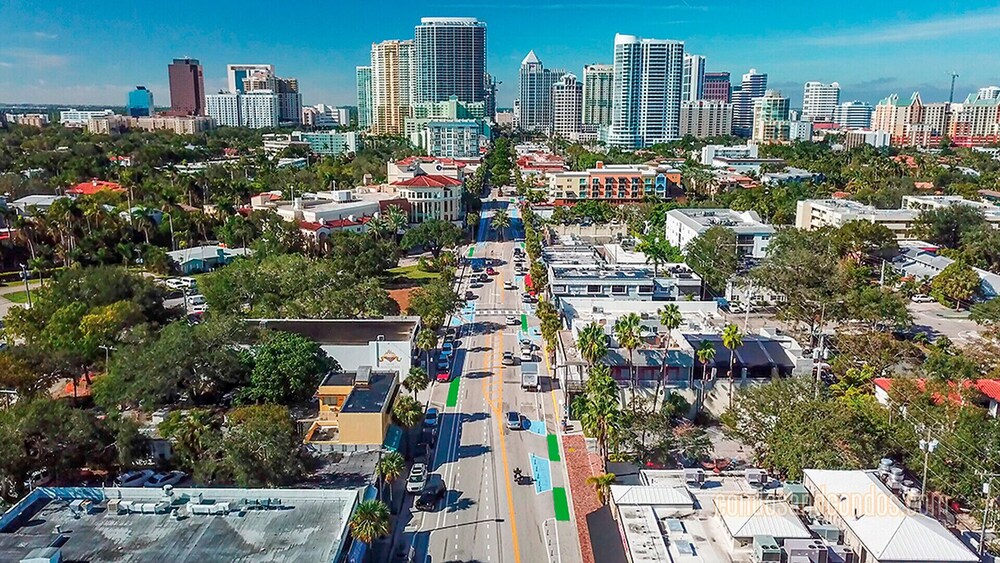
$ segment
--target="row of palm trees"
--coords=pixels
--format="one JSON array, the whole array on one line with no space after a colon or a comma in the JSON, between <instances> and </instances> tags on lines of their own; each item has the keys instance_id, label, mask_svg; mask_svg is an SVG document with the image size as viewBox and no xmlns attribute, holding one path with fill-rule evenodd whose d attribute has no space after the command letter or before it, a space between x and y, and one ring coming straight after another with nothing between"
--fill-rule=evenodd
<instances>
[{"instance_id":1,"label":"row of palm trees","mask_svg":"<svg viewBox=\"0 0 1000 563\"><path fill-rule=\"evenodd\" d=\"M597 323L591 323L579 331L577 346L580 355L588 364L589 375L582 394L578 397L574 405L584 429L597 440L602 459L606 464L608 451L608 442L612 434L614 418L621 414L618 385L611 376L610 367L603 363L609 351L608 339L603 326ZM627 350L632 414L637 414L638 405L635 394L638 380L634 357L635 351L643 345L643 329L640 316L635 313L629 313L619 318L613 325L612 334L620 346ZM658 311L659 320L664 330L661 364L652 406L652 412L657 412L659 398L667 373L670 350L673 344L673 332L684 322L677 304L668 304ZM731 408L734 389L735 350L743 346L743 335L737 325L729 324L722 332L722 343L730 352L729 380L729 399ZM702 367L702 385L699 389L696 410L700 411L703 402L704 382L708 380L708 364L714 361L716 353L714 345L709 340L702 340L695 349L695 356Z\"/></svg>"}]
</instances>

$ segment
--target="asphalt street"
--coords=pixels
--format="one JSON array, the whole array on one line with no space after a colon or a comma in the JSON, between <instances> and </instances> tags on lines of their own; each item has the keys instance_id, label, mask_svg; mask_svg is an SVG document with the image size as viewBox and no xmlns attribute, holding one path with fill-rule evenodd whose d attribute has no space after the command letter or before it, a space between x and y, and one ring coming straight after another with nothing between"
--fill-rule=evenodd
<instances>
[{"instance_id":1,"label":"asphalt street","mask_svg":"<svg viewBox=\"0 0 1000 563\"><path fill-rule=\"evenodd\" d=\"M558 436L561 406L551 388L532 304L521 303L525 280L514 272L513 251L521 231L516 207L506 201L484 203L479 242L465 250L463 257L491 264L497 271L482 288L470 289L476 296L449 322L458 329L459 344L454 357L451 382L432 383L430 404L441 409L441 418L438 438L431 465L432 472L441 475L448 489L446 498L433 513L412 511L401 518L403 543L412 547L413 562L578 562L581 558L568 492L566 472ZM520 355L519 339L533 340L542 385L539 391L521 389L520 365L503 366L501 362L504 350ZM513 225L501 235L488 227L494 209L507 207ZM523 419L523 429L508 429L505 420L508 411L516 411ZM458 293L465 295L473 274L471 267L464 267ZM529 479L517 483L512 472L518 467ZM514 280L518 289L504 289L504 281ZM506 324L511 315L519 324ZM405 506L412 506L412 496Z\"/></svg>"}]
</instances>

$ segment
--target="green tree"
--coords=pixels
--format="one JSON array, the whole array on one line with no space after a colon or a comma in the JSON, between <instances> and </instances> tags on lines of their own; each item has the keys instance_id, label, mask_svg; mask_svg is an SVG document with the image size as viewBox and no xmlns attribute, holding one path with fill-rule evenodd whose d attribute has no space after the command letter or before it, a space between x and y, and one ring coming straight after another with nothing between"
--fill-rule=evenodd
<instances>
[{"instance_id":1,"label":"green tree","mask_svg":"<svg viewBox=\"0 0 1000 563\"><path fill-rule=\"evenodd\" d=\"M707 458L712 451L713 447L711 440L706 431L702 428L693 424L681 424L674 429L675 448L678 454L687 460L695 462Z\"/></svg>"},{"instance_id":2,"label":"green tree","mask_svg":"<svg viewBox=\"0 0 1000 563\"><path fill-rule=\"evenodd\" d=\"M431 328L422 328L417 334L415 346L424 353L427 369L429 369L430 359L429 352L437 347L438 338Z\"/></svg>"},{"instance_id":3,"label":"green tree","mask_svg":"<svg viewBox=\"0 0 1000 563\"><path fill-rule=\"evenodd\" d=\"M510 227L511 221L509 214L505 208L503 208L494 210L490 222L491 228L497 232L499 240L504 241L504 230Z\"/></svg>"},{"instance_id":4,"label":"green tree","mask_svg":"<svg viewBox=\"0 0 1000 563\"><path fill-rule=\"evenodd\" d=\"M301 442L297 436L291 416L286 407L277 405L253 405L234 409L227 414L228 429L224 442L225 457L237 484L242 487L278 487L292 482L301 475L303 468L300 452Z\"/></svg>"},{"instance_id":5,"label":"green tree","mask_svg":"<svg viewBox=\"0 0 1000 563\"><path fill-rule=\"evenodd\" d=\"M413 393L415 399L417 392L427 389L429 386L429 381L427 372L423 368L417 367L412 367L407 375L402 382L402 386L409 391Z\"/></svg>"},{"instance_id":6,"label":"green tree","mask_svg":"<svg viewBox=\"0 0 1000 563\"><path fill-rule=\"evenodd\" d=\"M605 466L608 459L608 444L611 437L612 427L615 422L621 415L621 407L617 383L611 378L609 368L603 364L592 368L584 387L584 392L575 399L573 405L574 412L579 418L585 432L596 439L600 456Z\"/></svg>"},{"instance_id":7,"label":"green tree","mask_svg":"<svg viewBox=\"0 0 1000 563\"><path fill-rule=\"evenodd\" d=\"M608 347L607 336L604 331L605 328L595 322L589 324L579 331L577 342L577 346L580 353L583 358L592 368L606 356L608 352Z\"/></svg>"},{"instance_id":8,"label":"green tree","mask_svg":"<svg viewBox=\"0 0 1000 563\"><path fill-rule=\"evenodd\" d=\"M637 313L629 313L616 320L613 329L614 336L620 346L628 350L629 356L629 378L631 385L632 414L635 415L637 407L635 399L636 388L638 384L634 367L634 351L641 346L642 342L641 333L642 330L641 319Z\"/></svg>"},{"instance_id":9,"label":"green tree","mask_svg":"<svg viewBox=\"0 0 1000 563\"><path fill-rule=\"evenodd\" d=\"M348 525L352 538L370 546L378 539L388 535L390 531L390 511L388 505L379 500L367 500L358 504L350 518Z\"/></svg>"},{"instance_id":10,"label":"green tree","mask_svg":"<svg viewBox=\"0 0 1000 563\"><path fill-rule=\"evenodd\" d=\"M970 319L981 325L986 325L994 323L1000 320L1000 300L995 299L990 300L972 305L970 312Z\"/></svg>"},{"instance_id":11,"label":"green tree","mask_svg":"<svg viewBox=\"0 0 1000 563\"><path fill-rule=\"evenodd\" d=\"M290 404L305 400L313 395L323 375L332 368L338 367L326 355L317 343L300 335L281 331L265 331L259 344L244 354L244 361L251 366L249 385L240 390L238 400L245 403L261 403Z\"/></svg>"},{"instance_id":12,"label":"green tree","mask_svg":"<svg viewBox=\"0 0 1000 563\"><path fill-rule=\"evenodd\" d=\"M543 298L539 300L536 309L536 314L540 322L540 329L547 348L547 353L554 354L557 345L558 333L562 328L562 324L557 308L548 300Z\"/></svg>"},{"instance_id":13,"label":"green tree","mask_svg":"<svg viewBox=\"0 0 1000 563\"><path fill-rule=\"evenodd\" d=\"M389 487L389 494L390 502L392 499L392 483L401 476L405 468L405 462L403 457L399 452L392 451L382 454L376 465L376 474L383 484Z\"/></svg>"},{"instance_id":14,"label":"green tree","mask_svg":"<svg viewBox=\"0 0 1000 563\"><path fill-rule=\"evenodd\" d=\"M956 310L960 309L963 304L969 304L979 294L982 282L978 273L971 267L961 261L957 261L949 265L934 278L931 283L931 293L943 304L950 302L954 304Z\"/></svg>"},{"instance_id":15,"label":"green tree","mask_svg":"<svg viewBox=\"0 0 1000 563\"><path fill-rule=\"evenodd\" d=\"M684 262L684 257L679 248L673 246L659 230L652 230L641 238L636 250L643 253L646 257L646 262L654 264L654 275L658 277L660 264Z\"/></svg>"},{"instance_id":16,"label":"green tree","mask_svg":"<svg viewBox=\"0 0 1000 563\"><path fill-rule=\"evenodd\" d=\"M457 246L462 240L462 230L451 222L438 219L431 219L419 224L406 232L400 243L403 248L410 249L419 246L429 250L433 257L437 258L443 249Z\"/></svg>"},{"instance_id":17,"label":"green tree","mask_svg":"<svg viewBox=\"0 0 1000 563\"><path fill-rule=\"evenodd\" d=\"M734 375L736 352L737 349L743 346L743 335L736 324L729 324L723 329L722 336L723 345L729 350L730 354L729 378L730 382L729 389L729 404L731 409L734 392Z\"/></svg>"},{"instance_id":18,"label":"green tree","mask_svg":"<svg viewBox=\"0 0 1000 563\"><path fill-rule=\"evenodd\" d=\"M663 358L661 362L661 373L657 385L652 408L652 412L659 412L657 405L657 400L667 376L667 369L669 362L669 353L673 340L672 332L681 326L683 318L678 306L676 304L670 303L661 308L657 311L660 323L663 327Z\"/></svg>"},{"instance_id":19,"label":"green tree","mask_svg":"<svg viewBox=\"0 0 1000 563\"><path fill-rule=\"evenodd\" d=\"M611 485L613 485L616 479L616 475L612 473L604 473L599 475L591 476L586 479L587 484L593 487L597 495L599 501L602 505L607 504L610 494Z\"/></svg>"},{"instance_id":20,"label":"green tree","mask_svg":"<svg viewBox=\"0 0 1000 563\"><path fill-rule=\"evenodd\" d=\"M898 253L898 246L894 235L888 228L881 224L862 220L855 220L847 223L832 232L831 237L835 251L839 256L850 257L858 261L866 260L886 260Z\"/></svg>"},{"instance_id":21,"label":"green tree","mask_svg":"<svg viewBox=\"0 0 1000 563\"><path fill-rule=\"evenodd\" d=\"M440 328L450 314L456 311L464 304L464 300L456 293L449 282L438 279L413 291L410 297L409 314L420 316L424 325L433 330Z\"/></svg>"},{"instance_id":22,"label":"green tree","mask_svg":"<svg viewBox=\"0 0 1000 563\"><path fill-rule=\"evenodd\" d=\"M707 286L718 292L724 291L727 283L736 273L738 265L736 246L736 235L730 228L719 226L713 226L691 241L685 248L686 262L703 280Z\"/></svg>"},{"instance_id":23,"label":"green tree","mask_svg":"<svg viewBox=\"0 0 1000 563\"><path fill-rule=\"evenodd\" d=\"M912 225L911 233L915 238L952 249L959 249L964 235L987 226L985 216L982 210L968 205L951 205L951 206L922 211Z\"/></svg>"},{"instance_id":24,"label":"green tree","mask_svg":"<svg viewBox=\"0 0 1000 563\"><path fill-rule=\"evenodd\" d=\"M395 419L400 425L406 428L413 428L420 424L424 414L423 406L414 398L407 395L399 394L393 405L392 412Z\"/></svg>"}]
</instances>

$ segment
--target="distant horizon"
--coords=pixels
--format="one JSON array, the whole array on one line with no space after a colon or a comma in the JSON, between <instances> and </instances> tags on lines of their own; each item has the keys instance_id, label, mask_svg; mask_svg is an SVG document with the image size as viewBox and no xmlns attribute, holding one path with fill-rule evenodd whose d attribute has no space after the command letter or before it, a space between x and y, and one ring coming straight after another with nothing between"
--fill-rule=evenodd
<instances>
[{"instance_id":1,"label":"distant horizon","mask_svg":"<svg viewBox=\"0 0 1000 563\"><path fill-rule=\"evenodd\" d=\"M167 66L173 58L189 56L202 62L207 93L226 88L225 65L251 61L275 65L278 76L299 78L304 104L356 105L354 68L369 64L370 44L389 39L410 39L421 18L445 15L476 18L487 24L488 71L500 81L497 106L512 107L520 62L532 49L547 68L562 69L581 77L584 64L611 63L615 33L685 41L685 52L707 56L707 72L729 72L735 84L751 67L769 75L769 88L782 91L794 107L801 107L803 86L806 81L840 82L842 102L858 100L873 104L893 93L907 98L918 90L926 103L947 101L953 72L960 74L955 87L956 103L982 87L1000 85L1000 61L995 52L995 38L1000 32L1000 6L984 0L944 3L922 0L874 14L868 3L851 0L836 5L836 18L825 24L803 21L800 3L778 2L766 9L745 5L730 6L720 0L678 0L674 3L580 0L572 5L555 0L478 3L436 0L418 5L392 0L334 6L312 1L295 6L296 13L329 25L329 33L305 26L262 27L260 22L275 21L277 8L271 5L179 2L154 17L136 5L115 0L97 0L83 12L66 0L56 0L45 11L26 5L7 6L0 22L0 103L5 105L124 106L127 92L139 84L150 88L158 105L168 106Z\"/></svg>"}]
</instances>

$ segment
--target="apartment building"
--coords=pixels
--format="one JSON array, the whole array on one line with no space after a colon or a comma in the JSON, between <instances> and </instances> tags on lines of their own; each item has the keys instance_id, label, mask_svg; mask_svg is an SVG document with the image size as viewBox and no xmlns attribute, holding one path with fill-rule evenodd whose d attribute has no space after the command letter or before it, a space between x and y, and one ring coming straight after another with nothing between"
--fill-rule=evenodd
<instances>
[{"instance_id":1,"label":"apartment building","mask_svg":"<svg viewBox=\"0 0 1000 563\"><path fill-rule=\"evenodd\" d=\"M668 210L665 220L666 237L669 242L683 250L694 239L713 227L723 227L733 231L737 239L737 256L759 259L765 257L767 247L775 232L774 227L764 223L756 211L736 211L728 209L707 209L686 208Z\"/></svg>"},{"instance_id":2,"label":"apartment building","mask_svg":"<svg viewBox=\"0 0 1000 563\"><path fill-rule=\"evenodd\" d=\"M700 138L727 136L732 134L733 105L726 102L703 100L682 102L680 116L680 133L682 137L689 135Z\"/></svg>"},{"instance_id":3,"label":"apartment building","mask_svg":"<svg viewBox=\"0 0 1000 563\"><path fill-rule=\"evenodd\" d=\"M988 223L995 228L1000 227L1000 208L989 203L972 201L958 196L904 196L901 209L880 209L855 201L835 199L804 200L797 202L795 227L802 229L816 229L826 226L839 227L851 221L861 220L884 225L900 240L911 239L910 231L921 211L959 205L969 205L982 211Z\"/></svg>"},{"instance_id":4,"label":"apartment building","mask_svg":"<svg viewBox=\"0 0 1000 563\"><path fill-rule=\"evenodd\" d=\"M639 201L646 197L653 196L665 199L676 197L683 193L680 170L668 165L606 165L602 162L598 162L596 167L581 172L569 171L549 175L549 197L557 204L567 204L585 200L599 200L617 202Z\"/></svg>"}]
</instances>

